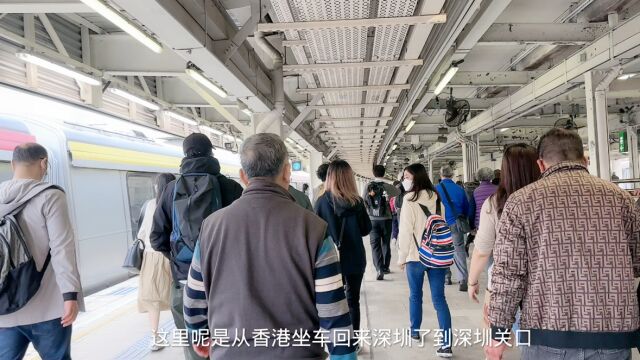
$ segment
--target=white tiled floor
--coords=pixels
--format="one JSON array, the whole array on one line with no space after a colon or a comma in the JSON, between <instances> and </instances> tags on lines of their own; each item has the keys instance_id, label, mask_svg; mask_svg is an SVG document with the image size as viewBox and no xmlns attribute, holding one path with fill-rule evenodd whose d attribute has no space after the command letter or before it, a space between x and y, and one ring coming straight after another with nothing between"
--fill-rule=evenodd
<instances>
[{"instance_id":1,"label":"white tiled floor","mask_svg":"<svg viewBox=\"0 0 640 360\"><path fill-rule=\"evenodd\" d=\"M87 313L82 313L74 327L72 357L77 360L146 359L155 360L182 359L182 348L171 347L152 353L148 352L149 333L147 315L138 313L136 305L137 287L137 279L135 278L91 296L87 300ZM362 290L361 304L363 329L388 329L392 331L391 346L382 346L383 341L376 346L365 346L359 357L360 359L385 360L437 359L432 334L427 335L423 347L414 341L411 347L401 345L399 340L394 344L393 330L408 327L408 288L405 274L395 264L396 258L394 249L392 263L392 274L386 276L384 281L376 281L372 263L370 259ZM459 291L457 285L447 286L446 293L452 316L453 327L457 329L481 329L481 307L468 299L467 294ZM423 329L437 329L437 318L430 301L429 287L425 281L424 300ZM485 359L480 345L466 347L454 347L454 359ZM162 313L160 325L169 330L174 325L169 311ZM507 354L506 360L519 359L518 351L514 349ZM39 359L32 351L26 359ZM369 250L368 239L365 239L365 247ZM640 358L634 350L634 359Z\"/></svg>"}]
</instances>

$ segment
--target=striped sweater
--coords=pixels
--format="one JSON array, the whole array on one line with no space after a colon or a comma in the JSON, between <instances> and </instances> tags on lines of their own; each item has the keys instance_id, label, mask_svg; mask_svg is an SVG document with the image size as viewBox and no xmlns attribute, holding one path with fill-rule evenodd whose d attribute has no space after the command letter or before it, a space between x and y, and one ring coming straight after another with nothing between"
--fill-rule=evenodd
<instances>
[{"instance_id":1,"label":"striped sweater","mask_svg":"<svg viewBox=\"0 0 640 360\"><path fill-rule=\"evenodd\" d=\"M338 254L332 238L328 236L324 240L318 250L315 265L315 299L320 328L327 331L328 345L331 360L346 360L357 359L355 347L344 344L335 344L338 333L347 331L352 334L352 326L343 285ZM201 269L201 253L199 243L195 250L184 295L184 314L187 328L191 333L208 329L208 306Z\"/></svg>"}]
</instances>

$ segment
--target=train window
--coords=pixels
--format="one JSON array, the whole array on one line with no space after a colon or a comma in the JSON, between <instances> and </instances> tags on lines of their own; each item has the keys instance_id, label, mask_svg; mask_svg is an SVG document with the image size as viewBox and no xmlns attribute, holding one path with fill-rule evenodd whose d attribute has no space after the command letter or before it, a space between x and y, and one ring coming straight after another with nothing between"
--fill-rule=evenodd
<instances>
[{"instance_id":1,"label":"train window","mask_svg":"<svg viewBox=\"0 0 640 360\"><path fill-rule=\"evenodd\" d=\"M150 199L154 198L153 182L156 174L148 173L127 173L127 185L132 232L134 239L137 235L138 231L138 222L140 213L145 202Z\"/></svg>"},{"instance_id":2,"label":"train window","mask_svg":"<svg viewBox=\"0 0 640 360\"><path fill-rule=\"evenodd\" d=\"M0 182L7 181L5 180L10 180L12 177L12 173L11 166L9 162L0 162Z\"/></svg>"}]
</instances>

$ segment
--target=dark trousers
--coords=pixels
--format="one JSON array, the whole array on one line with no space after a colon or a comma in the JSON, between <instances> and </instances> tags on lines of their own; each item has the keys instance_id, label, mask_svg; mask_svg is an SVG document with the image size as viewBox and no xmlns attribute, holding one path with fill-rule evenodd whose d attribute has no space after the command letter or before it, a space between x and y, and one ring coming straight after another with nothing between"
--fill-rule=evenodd
<instances>
[{"instance_id":1,"label":"dark trousers","mask_svg":"<svg viewBox=\"0 0 640 360\"><path fill-rule=\"evenodd\" d=\"M391 218L386 220L372 220L372 229L370 233L370 242L372 249L372 256L375 267L377 271L385 270L389 269L391 258L391 254L390 243L392 222Z\"/></svg>"},{"instance_id":2,"label":"dark trousers","mask_svg":"<svg viewBox=\"0 0 640 360\"><path fill-rule=\"evenodd\" d=\"M181 283L176 283L174 282L171 287L172 306L171 310L175 325L177 329L186 329L183 310L183 303L184 285ZM184 358L187 360L196 360L205 359L201 357L194 351L192 346L184 346L183 349Z\"/></svg>"},{"instance_id":3,"label":"dark trousers","mask_svg":"<svg viewBox=\"0 0 640 360\"><path fill-rule=\"evenodd\" d=\"M352 321L354 331L360 330L360 294L361 286L364 274L360 273L361 274L347 274L343 275L343 280L345 288L346 296Z\"/></svg>"},{"instance_id":4,"label":"dark trousers","mask_svg":"<svg viewBox=\"0 0 640 360\"><path fill-rule=\"evenodd\" d=\"M72 326L64 327L60 324L61 318L55 319L38 323L7 328L0 328L0 359L7 360L19 360L23 358L30 343L32 343L35 349L43 360L71 360L70 353Z\"/></svg>"}]
</instances>

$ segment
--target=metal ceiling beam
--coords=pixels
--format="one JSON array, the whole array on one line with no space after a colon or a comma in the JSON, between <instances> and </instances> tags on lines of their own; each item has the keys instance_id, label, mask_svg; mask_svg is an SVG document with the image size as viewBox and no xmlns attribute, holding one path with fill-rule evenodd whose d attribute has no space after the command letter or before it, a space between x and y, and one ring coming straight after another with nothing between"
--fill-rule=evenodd
<instances>
[{"instance_id":1,"label":"metal ceiling beam","mask_svg":"<svg viewBox=\"0 0 640 360\"><path fill-rule=\"evenodd\" d=\"M372 68L389 67L412 66L419 66L423 64L423 60L419 59L414 60L404 60L382 61L356 62L329 63L303 64L297 64L283 65L283 71L291 73L314 72L324 70L356 68Z\"/></svg>"},{"instance_id":2,"label":"metal ceiling beam","mask_svg":"<svg viewBox=\"0 0 640 360\"><path fill-rule=\"evenodd\" d=\"M450 87L478 87L501 86L521 86L525 85L544 72L538 71L506 71L502 72L488 71L458 71L447 86Z\"/></svg>"},{"instance_id":3,"label":"metal ceiling beam","mask_svg":"<svg viewBox=\"0 0 640 360\"><path fill-rule=\"evenodd\" d=\"M290 127L290 128L294 130L301 124L302 124L312 110L309 106L318 104L322 99L323 95L321 94L315 94L309 103L309 105L302 109L295 119L291 122Z\"/></svg>"},{"instance_id":4,"label":"metal ceiling beam","mask_svg":"<svg viewBox=\"0 0 640 360\"><path fill-rule=\"evenodd\" d=\"M341 87L310 88L301 89L297 89L296 93L300 94L333 93L356 92L370 91L399 90L409 89L411 85L409 84L401 84L397 85L373 85L363 86Z\"/></svg>"},{"instance_id":5,"label":"metal ceiling beam","mask_svg":"<svg viewBox=\"0 0 640 360\"><path fill-rule=\"evenodd\" d=\"M0 2L0 13L78 13L93 13L92 9L81 2L77 0L21 0L19 1L4 1Z\"/></svg>"},{"instance_id":6,"label":"metal ceiling beam","mask_svg":"<svg viewBox=\"0 0 640 360\"><path fill-rule=\"evenodd\" d=\"M371 108L392 107L396 107L400 104L396 103L371 103L367 104L333 104L315 105L311 105L307 107L314 110L327 109L337 109L360 108Z\"/></svg>"},{"instance_id":7,"label":"metal ceiling beam","mask_svg":"<svg viewBox=\"0 0 640 360\"><path fill-rule=\"evenodd\" d=\"M392 117L388 116L390 117L365 117L345 118L341 118L321 117L312 121L319 122L335 122L356 121L388 121L392 119Z\"/></svg>"},{"instance_id":8,"label":"metal ceiling beam","mask_svg":"<svg viewBox=\"0 0 640 360\"><path fill-rule=\"evenodd\" d=\"M579 45L591 42L609 30L607 22L602 22L598 23L519 23L515 24L505 23L493 23L480 39L479 44L498 44L502 45L524 44Z\"/></svg>"},{"instance_id":9,"label":"metal ceiling beam","mask_svg":"<svg viewBox=\"0 0 640 360\"><path fill-rule=\"evenodd\" d=\"M389 126L387 125L381 125L379 126L376 125L372 126L365 126L345 127L324 127L317 130L324 131L335 131L350 130L371 129L383 129Z\"/></svg>"},{"instance_id":10,"label":"metal ceiling beam","mask_svg":"<svg viewBox=\"0 0 640 360\"><path fill-rule=\"evenodd\" d=\"M305 40L283 40L282 42L282 46L285 47L301 46L305 46L309 43Z\"/></svg>"},{"instance_id":11,"label":"metal ceiling beam","mask_svg":"<svg viewBox=\"0 0 640 360\"><path fill-rule=\"evenodd\" d=\"M446 22L446 14L436 14L432 15L426 15L402 17L377 18L357 19L326 20L318 21L295 22L275 23L264 23L258 24L258 31L263 32L278 32L290 30L312 30L338 28L368 27L427 24L442 23Z\"/></svg>"}]
</instances>

